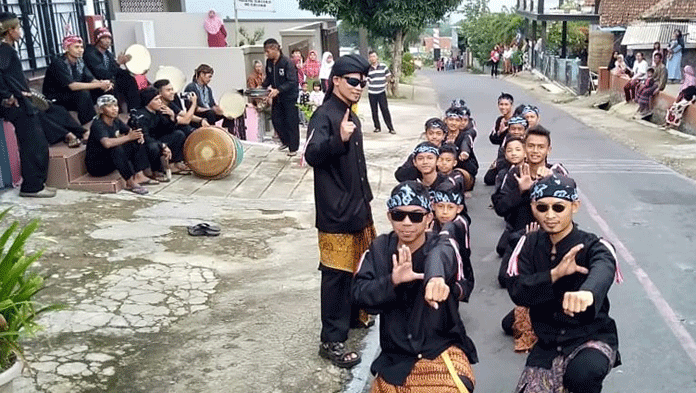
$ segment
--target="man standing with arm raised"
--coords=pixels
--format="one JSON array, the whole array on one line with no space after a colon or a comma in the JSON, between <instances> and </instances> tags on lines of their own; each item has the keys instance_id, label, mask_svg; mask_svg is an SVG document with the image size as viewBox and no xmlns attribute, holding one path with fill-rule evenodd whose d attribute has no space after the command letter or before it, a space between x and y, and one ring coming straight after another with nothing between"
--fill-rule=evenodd
<instances>
[{"instance_id":1,"label":"man standing with arm raised","mask_svg":"<svg viewBox=\"0 0 696 393\"><path fill-rule=\"evenodd\" d=\"M321 284L321 316L322 324L320 354L338 367L349 368L359 363L361 359L357 353L346 351L345 344L352 317L358 316L357 309L352 308L350 302L351 281L361 256L370 245L375 235L370 203L373 197L368 180L364 155L361 125L357 115L350 110L351 106L359 100L366 83L365 77L369 68L368 61L357 55L347 55L338 59L333 67L324 103L316 111L310 120L305 155L306 162L314 168L314 186L316 213L316 226L319 232Z\"/></svg>"}]
</instances>

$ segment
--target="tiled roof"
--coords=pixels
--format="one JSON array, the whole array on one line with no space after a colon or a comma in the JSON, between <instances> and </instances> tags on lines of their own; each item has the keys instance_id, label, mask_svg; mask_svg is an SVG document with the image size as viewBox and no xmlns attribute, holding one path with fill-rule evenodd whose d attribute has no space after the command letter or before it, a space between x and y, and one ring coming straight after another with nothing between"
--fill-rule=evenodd
<instances>
[{"instance_id":1,"label":"tiled roof","mask_svg":"<svg viewBox=\"0 0 696 393\"><path fill-rule=\"evenodd\" d=\"M642 14L642 18L650 19L671 20L696 20L696 1L692 0L661 0L651 7Z\"/></svg>"},{"instance_id":2,"label":"tiled roof","mask_svg":"<svg viewBox=\"0 0 696 393\"><path fill-rule=\"evenodd\" d=\"M655 4L655 0L602 0L599 7L600 21L600 26L605 27L622 26L626 26L633 21L641 18L642 14ZM684 0L684 2L692 2L695 0Z\"/></svg>"}]
</instances>

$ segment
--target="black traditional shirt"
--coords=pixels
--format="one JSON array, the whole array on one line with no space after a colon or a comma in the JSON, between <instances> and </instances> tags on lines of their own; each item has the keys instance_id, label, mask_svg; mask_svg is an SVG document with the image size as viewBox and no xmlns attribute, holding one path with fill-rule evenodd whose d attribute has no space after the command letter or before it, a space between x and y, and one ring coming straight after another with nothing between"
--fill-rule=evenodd
<instances>
[{"instance_id":1,"label":"black traditional shirt","mask_svg":"<svg viewBox=\"0 0 696 393\"><path fill-rule=\"evenodd\" d=\"M330 233L354 233L359 232L372 223L370 203L373 197L368 179L364 154L361 126L358 116L351 111L349 117L356 127L348 142L343 142L340 135L340 125L349 106L333 94L329 99L314 112L309 124L305 155L306 162L314 168L314 189L316 212L316 226L319 231Z\"/></svg>"},{"instance_id":2,"label":"black traditional shirt","mask_svg":"<svg viewBox=\"0 0 696 393\"><path fill-rule=\"evenodd\" d=\"M580 345L590 340L598 340L606 343L618 351L618 337L615 322L609 315L610 304L607 295L616 274L617 264L614 248L609 242L594 235L580 230L573 224L574 228L568 235L556 244L556 254L551 253L553 245L548 234L542 231L533 232L525 235L519 242L510 259L508 270L510 278L507 287L512 301L517 305L529 308L533 329L539 339L531 351L526 366L550 369L554 358L559 355L567 356ZM563 277L552 284L550 270L559 264L565 254L572 248L579 244L585 245L576 256L577 265L588 268L589 274L578 273ZM561 308L565 292L591 291L595 301L587 310L572 317L565 314ZM618 356L614 366L621 364Z\"/></svg>"},{"instance_id":3,"label":"black traditional shirt","mask_svg":"<svg viewBox=\"0 0 696 393\"><path fill-rule=\"evenodd\" d=\"M87 67L82 59L78 59L76 63L69 63L66 53L53 59L46 71L43 84L43 94L48 98L56 98L62 94L72 92L68 86L72 83L77 82L89 83L95 80L95 78Z\"/></svg>"},{"instance_id":4,"label":"black traditional shirt","mask_svg":"<svg viewBox=\"0 0 696 393\"><path fill-rule=\"evenodd\" d=\"M506 127L502 133L498 134L498 130L500 126L500 124L503 120L505 116L499 116L496 120L494 128L491 132L489 136L489 140L490 140L492 144L500 145L503 143L504 139L508 132L507 127Z\"/></svg>"},{"instance_id":5,"label":"black traditional shirt","mask_svg":"<svg viewBox=\"0 0 696 393\"><path fill-rule=\"evenodd\" d=\"M104 147L101 141L104 138L115 138L121 135L126 135L130 131L130 127L123 123L120 119L116 118L111 126L107 125L101 118L97 118L92 123L86 149L86 161L95 163L95 167L104 166L104 163L111 163L112 159L108 149Z\"/></svg>"},{"instance_id":6,"label":"black traditional shirt","mask_svg":"<svg viewBox=\"0 0 696 393\"><path fill-rule=\"evenodd\" d=\"M116 74L120 68L115 57L111 51L107 50L102 53L95 45L87 45L83 56L85 64L94 76L96 78L100 80L114 80Z\"/></svg>"},{"instance_id":7,"label":"black traditional shirt","mask_svg":"<svg viewBox=\"0 0 696 393\"><path fill-rule=\"evenodd\" d=\"M19 57L15 49L5 41L0 44L0 100L6 99L13 95L18 100L21 109L28 114L35 114L37 111L21 93L30 91L28 85Z\"/></svg>"},{"instance_id":8,"label":"black traditional shirt","mask_svg":"<svg viewBox=\"0 0 696 393\"><path fill-rule=\"evenodd\" d=\"M353 281L352 292L353 304L372 314L380 314L380 336L381 352L370 368L374 374L378 374L387 382L393 385L402 385L417 361L422 358L434 359L449 347L453 345L463 349L472 365L478 361L474 343L468 336L458 311L459 299L467 299L473 287L473 273L467 259L468 269L463 268L464 261L456 257L456 246L447 232L436 234L427 232L425 245L412 253L413 271L424 274L424 279L394 286L391 279L392 257L397 251L398 236L394 232L376 238L365 254ZM424 301L425 284L432 277L443 277L451 289L450 295L436 311Z\"/></svg>"},{"instance_id":9,"label":"black traditional shirt","mask_svg":"<svg viewBox=\"0 0 696 393\"><path fill-rule=\"evenodd\" d=\"M279 92L277 99L297 101L299 90L298 73L294 63L284 56L282 56L274 63L270 58L266 62L266 76L262 86L264 88L271 87L277 89Z\"/></svg>"}]
</instances>

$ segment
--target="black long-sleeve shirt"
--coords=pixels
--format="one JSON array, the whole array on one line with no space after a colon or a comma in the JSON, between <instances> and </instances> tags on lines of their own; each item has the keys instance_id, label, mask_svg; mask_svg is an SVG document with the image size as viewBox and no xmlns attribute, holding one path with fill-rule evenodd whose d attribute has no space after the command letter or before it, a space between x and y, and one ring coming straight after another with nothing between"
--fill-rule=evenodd
<instances>
[{"instance_id":1,"label":"black long-sleeve shirt","mask_svg":"<svg viewBox=\"0 0 696 393\"><path fill-rule=\"evenodd\" d=\"M75 64L70 63L67 57L67 53L54 58L47 69L44 77L43 88L43 94L48 98L57 98L59 95L72 92L68 86L75 82L89 83L96 79L80 58Z\"/></svg>"},{"instance_id":2,"label":"black long-sleeve shirt","mask_svg":"<svg viewBox=\"0 0 696 393\"><path fill-rule=\"evenodd\" d=\"M0 45L0 100L6 99L13 95L18 101L21 109L28 114L36 114L37 110L21 93L30 91L17 51L9 44L2 42Z\"/></svg>"},{"instance_id":3,"label":"black long-sleeve shirt","mask_svg":"<svg viewBox=\"0 0 696 393\"><path fill-rule=\"evenodd\" d=\"M530 190L522 192L519 188L519 184L515 176L520 174L520 166L514 166L509 169L502 182L501 187L494 192L491 197L495 212L500 216L504 218L509 230L516 231L522 229L534 220L531 208ZM545 165L555 173L566 175L569 174L562 165L558 164L547 164Z\"/></svg>"},{"instance_id":4,"label":"black long-sleeve shirt","mask_svg":"<svg viewBox=\"0 0 696 393\"><path fill-rule=\"evenodd\" d=\"M381 352L370 368L374 374L378 374L387 382L394 385L402 385L415 364L421 358L434 359L449 347L453 345L463 349L472 365L478 361L474 343L467 335L458 310L459 301L455 296L455 288L436 311L424 301L425 284L431 277L443 277L450 288L470 278L472 285L459 285L463 288L473 288L473 276L464 278L465 270L455 256L456 247L448 233L427 233L426 243L412 254L413 271L424 274L425 279L394 286L391 280L392 265L392 255L397 252L398 236L393 232L376 238L364 256L360 267L353 280L352 297L354 304L373 314L380 314L380 336ZM468 298L471 290L463 296Z\"/></svg>"},{"instance_id":5,"label":"black long-sleeve shirt","mask_svg":"<svg viewBox=\"0 0 696 393\"><path fill-rule=\"evenodd\" d=\"M363 140L360 122L357 115L350 111L349 119L357 126L348 141L343 142L340 133L340 126L347 109L348 105L332 94L314 113L309 123L305 155L306 162L314 168L314 188L316 212L316 226L318 230L328 233L357 233L372 223L370 203L373 197L368 179L363 147Z\"/></svg>"},{"instance_id":6,"label":"black long-sleeve shirt","mask_svg":"<svg viewBox=\"0 0 696 393\"><path fill-rule=\"evenodd\" d=\"M269 59L266 62L266 77L261 87L267 88L269 86L279 90L278 99L297 101L299 93L298 74L295 65L286 56L281 56L275 63Z\"/></svg>"},{"instance_id":7,"label":"black long-sleeve shirt","mask_svg":"<svg viewBox=\"0 0 696 393\"><path fill-rule=\"evenodd\" d=\"M83 58L86 66L90 70L94 77L100 80L113 80L120 67L117 62L115 56L108 49L103 53L94 45L87 45L84 52Z\"/></svg>"},{"instance_id":8,"label":"black long-sleeve shirt","mask_svg":"<svg viewBox=\"0 0 696 393\"><path fill-rule=\"evenodd\" d=\"M413 163L414 158L412 152L401 166L397 168L394 174L397 181L401 182L411 180L416 180L422 178L420 173Z\"/></svg>"},{"instance_id":9,"label":"black long-sleeve shirt","mask_svg":"<svg viewBox=\"0 0 696 393\"><path fill-rule=\"evenodd\" d=\"M505 116L499 116L495 122L494 128L489 135L489 139L492 144L499 145L503 143L504 139L508 132L506 127L502 133L498 133L498 131L500 124L503 120Z\"/></svg>"},{"instance_id":10,"label":"black long-sleeve shirt","mask_svg":"<svg viewBox=\"0 0 696 393\"><path fill-rule=\"evenodd\" d=\"M510 259L508 273L512 272L507 288L511 299L515 304L529 308L533 329L539 340L531 351L526 366L550 369L554 358L559 355L567 356L580 345L590 340L598 340L606 343L618 351L618 337L615 322L609 315L609 302L607 295L615 276L617 263L612 245L593 234L579 230L574 223L574 228L568 235L556 244L556 255L551 254L553 244L548 234L542 231L533 232L524 236ZM576 264L588 268L589 274L578 273L563 277L552 284L550 270L559 264L565 254L577 244L583 244L584 248L579 251L576 257ZM591 291L595 301L587 310L572 317L565 314L561 308L565 292ZM618 356L614 366L621 364Z\"/></svg>"}]
</instances>

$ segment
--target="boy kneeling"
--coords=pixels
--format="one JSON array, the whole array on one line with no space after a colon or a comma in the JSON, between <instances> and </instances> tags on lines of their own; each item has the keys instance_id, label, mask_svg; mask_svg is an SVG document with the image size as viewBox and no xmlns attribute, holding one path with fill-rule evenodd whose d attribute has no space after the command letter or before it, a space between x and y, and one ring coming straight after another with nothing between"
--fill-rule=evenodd
<instances>
[{"instance_id":1,"label":"boy kneeling","mask_svg":"<svg viewBox=\"0 0 696 393\"><path fill-rule=\"evenodd\" d=\"M423 391L437 387L439 392L459 393L473 390L475 381L470 364L478 362L475 346L467 335L458 310L459 299L467 300L471 292L473 277L470 264L464 268L464 261L458 257L458 248L449 235L449 223L440 234L425 231L433 220L430 197L425 186L417 181L406 181L395 187L387 203L389 219L393 227L393 232L377 237L364 255L353 281L352 296L354 304L373 314L380 314L380 331L381 353L372 365L371 370L376 376L371 392Z\"/></svg>"},{"instance_id":2,"label":"boy kneeling","mask_svg":"<svg viewBox=\"0 0 696 393\"><path fill-rule=\"evenodd\" d=\"M533 213L543 231L530 232L521 238L510 259L507 273L511 277L507 287L511 298L518 306L528 307L533 329L538 338L527 359L526 364L515 393L600 393L604 379L611 369L621 364L618 348L617 326L609 314L609 301L607 295L613 280L622 281L612 245L593 234L579 230L572 220L580 206L575 181L563 175L553 174L536 182L531 193Z\"/></svg>"}]
</instances>

